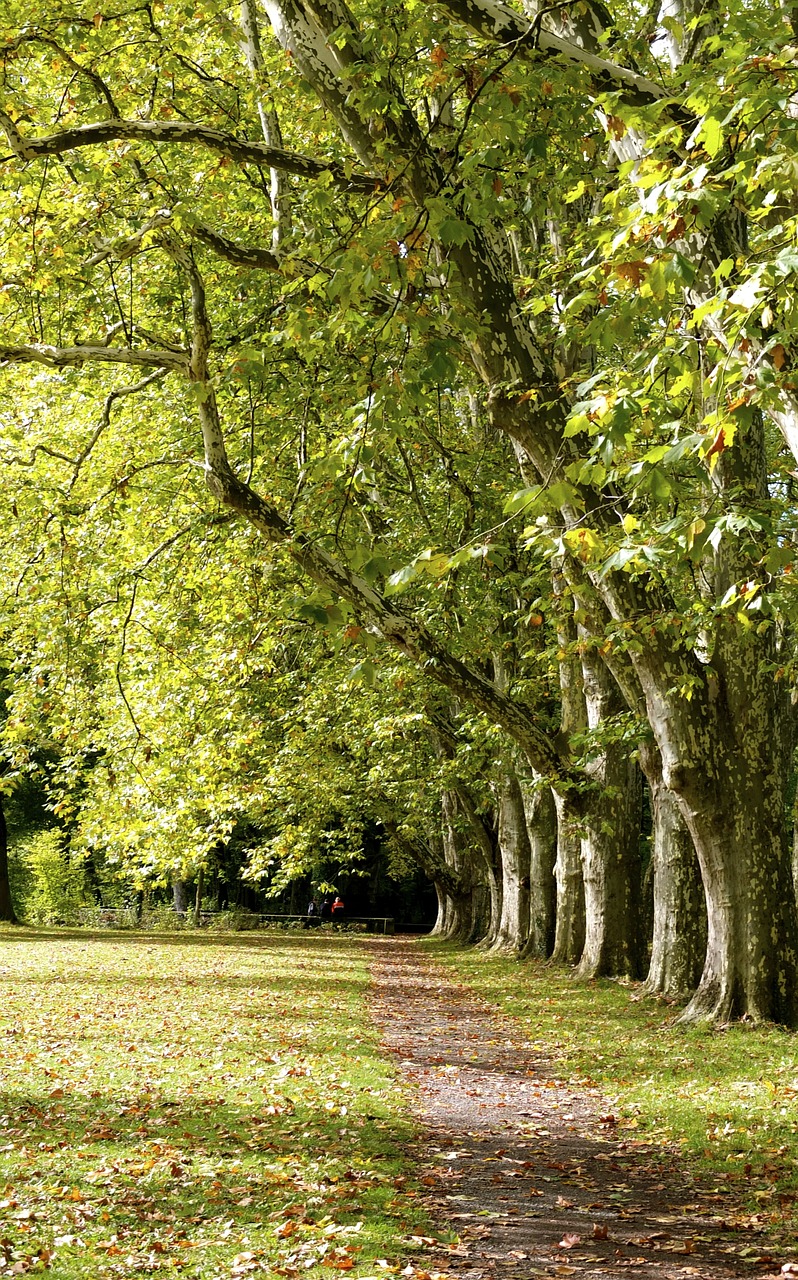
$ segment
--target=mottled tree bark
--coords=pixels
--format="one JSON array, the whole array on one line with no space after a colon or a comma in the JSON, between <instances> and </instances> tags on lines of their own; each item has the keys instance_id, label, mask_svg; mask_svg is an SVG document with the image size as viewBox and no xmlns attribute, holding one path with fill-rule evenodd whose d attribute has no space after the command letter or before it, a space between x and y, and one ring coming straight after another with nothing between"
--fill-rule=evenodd
<instances>
[{"instance_id":1,"label":"mottled tree bark","mask_svg":"<svg viewBox=\"0 0 798 1280\"><path fill-rule=\"evenodd\" d=\"M644 989L648 993L683 999L697 988L706 956L707 926L706 904L698 859L676 797L665 785L658 751L652 743L641 746L641 760L650 789L653 827L652 832L653 932L649 970Z\"/></svg>"},{"instance_id":2,"label":"mottled tree bark","mask_svg":"<svg viewBox=\"0 0 798 1280\"><path fill-rule=\"evenodd\" d=\"M585 935L585 897L581 850L581 836L575 817L564 797L554 791L553 796L557 814L557 855L555 867L556 897L556 925L554 946L551 958L556 964L577 965L584 951Z\"/></svg>"},{"instance_id":3,"label":"mottled tree bark","mask_svg":"<svg viewBox=\"0 0 798 1280\"><path fill-rule=\"evenodd\" d=\"M676 795L700 863L708 910L707 957L698 988L682 1016L685 1021L769 1020L795 1025L798 1020L798 926L789 847L784 826L784 801L790 762L787 693L772 674L778 659L776 628L758 628L736 607L719 612L706 641L711 662L694 661L690 698L678 695L677 662L655 629L650 642L635 659L647 700L649 720L662 755L664 780ZM760 415L749 411L739 420L734 447L723 451L713 471L713 483L724 505L755 511L767 495L764 430ZM727 534L707 554L702 569L709 598L714 601L755 574L761 552L752 533L743 538Z\"/></svg>"},{"instance_id":4,"label":"mottled tree bark","mask_svg":"<svg viewBox=\"0 0 798 1280\"><path fill-rule=\"evenodd\" d=\"M553 793L557 819L557 850L555 866L556 898L556 923L552 960L558 964L577 965L584 949L585 933L585 901L581 854L581 840L575 814L565 794L555 787ZM560 647L559 676L561 703L561 732L566 741L587 727L587 718L581 664L576 654L576 628L572 611L572 605L562 573L556 570L553 576L554 594L561 600L557 628Z\"/></svg>"},{"instance_id":5,"label":"mottled tree bark","mask_svg":"<svg viewBox=\"0 0 798 1280\"><path fill-rule=\"evenodd\" d=\"M501 868L497 844L497 834L486 819L478 812L472 796L466 787L458 786L456 793L459 806L470 827L475 857L479 870L480 880L484 882L483 896L484 904L482 909L483 927L479 930L480 936L479 947L489 950L497 935L502 913L502 894L503 890Z\"/></svg>"},{"instance_id":6,"label":"mottled tree bark","mask_svg":"<svg viewBox=\"0 0 798 1280\"><path fill-rule=\"evenodd\" d=\"M522 792L516 773L509 762L502 762L497 787L498 819L498 845L502 885L502 899L500 920L491 947L492 951L515 955L522 954L527 944L530 921L530 887L531 851Z\"/></svg>"},{"instance_id":7,"label":"mottled tree bark","mask_svg":"<svg viewBox=\"0 0 798 1280\"><path fill-rule=\"evenodd\" d=\"M462 893L455 893L450 884L444 888L436 882L439 901L439 912L435 930L438 936L462 942L472 942L477 940L484 925L484 894L479 901L475 901L475 894L479 899L478 888L473 875L473 855L459 828L457 798L453 792L445 791L442 797L442 845L446 866L452 870L465 887Z\"/></svg>"},{"instance_id":8,"label":"mottled tree bark","mask_svg":"<svg viewBox=\"0 0 798 1280\"><path fill-rule=\"evenodd\" d=\"M172 881L173 903L175 912L184 917L188 908L188 885L186 881L176 877Z\"/></svg>"},{"instance_id":9,"label":"mottled tree bark","mask_svg":"<svg viewBox=\"0 0 798 1280\"><path fill-rule=\"evenodd\" d=\"M584 951L579 965L580 977L615 976L640 977L642 954L641 910L641 868L639 844L641 805L641 781L639 769L626 744L608 741L587 765L587 773L595 789L585 815L582 844L586 926ZM599 730L605 721L625 708L618 688L595 650L585 647L582 664L589 728Z\"/></svg>"},{"instance_id":10,"label":"mottled tree bark","mask_svg":"<svg viewBox=\"0 0 798 1280\"><path fill-rule=\"evenodd\" d=\"M521 785L530 845L530 919L525 954L544 959L552 954L555 942L557 895L555 872L558 848L558 828L555 802L550 787L538 783Z\"/></svg>"}]
</instances>

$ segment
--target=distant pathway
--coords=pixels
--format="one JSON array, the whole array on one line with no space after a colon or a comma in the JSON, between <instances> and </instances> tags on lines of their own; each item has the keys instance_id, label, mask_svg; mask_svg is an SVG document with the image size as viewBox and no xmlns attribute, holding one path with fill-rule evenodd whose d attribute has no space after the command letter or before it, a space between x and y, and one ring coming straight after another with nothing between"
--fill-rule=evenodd
<instances>
[{"instance_id":1,"label":"distant pathway","mask_svg":"<svg viewBox=\"0 0 798 1280\"><path fill-rule=\"evenodd\" d=\"M462 986L449 971L431 961L411 939L395 938L376 945L372 965L374 1015L387 1048L398 1056L400 1073L418 1088L416 1114L424 1132L417 1149L422 1183L429 1188L429 1206L439 1232L455 1231L462 1242L452 1251L419 1254L418 1268L446 1272L460 1280L570 1276L594 1280L722 1280L795 1274L757 1245L756 1225L733 1215L724 1197L697 1187L680 1172L675 1152L617 1136L615 1121L596 1092L577 1092L554 1079L550 1064L514 1038L519 1030Z\"/></svg>"}]
</instances>

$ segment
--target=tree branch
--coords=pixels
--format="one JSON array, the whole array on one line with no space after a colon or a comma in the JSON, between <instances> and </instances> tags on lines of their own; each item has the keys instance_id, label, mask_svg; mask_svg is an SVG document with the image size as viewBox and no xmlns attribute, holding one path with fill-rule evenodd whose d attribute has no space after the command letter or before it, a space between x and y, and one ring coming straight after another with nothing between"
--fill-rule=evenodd
<instances>
[{"instance_id":1,"label":"tree branch","mask_svg":"<svg viewBox=\"0 0 798 1280\"><path fill-rule=\"evenodd\" d=\"M372 193L381 183L377 177L360 172L348 172L345 166L333 161L323 161L279 148L239 139L232 135L197 123L113 119L66 129L55 134L36 137L22 136L11 117L0 110L0 123L15 154L22 160L31 161L42 157L60 155L75 149L119 140L176 145L194 144L239 162L274 168L309 180L330 175L334 184L347 190Z\"/></svg>"},{"instance_id":2,"label":"tree branch","mask_svg":"<svg viewBox=\"0 0 798 1280\"><path fill-rule=\"evenodd\" d=\"M8 346L0 345L0 365L7 363L38 363L54 368L79 367L88 363L103 363L186 371L189 363L188 353L180 350L170 351L165 350L118 348L95 345L60 348L44 345L30 345Z\"/></svg>"},{"instance_id":3,"label":"tree branch","mask_svg":"<svg viewBox=\"0 0 798 1280\"><path fill-rule=\"evenodd\" d=\"M443 7L455 18L493 43L519 45L519 53L546 58L555 58L583 68L589 75L595 89L600 92L622 92L626 101L639 106L667 103L672 114L683 124L696 123L690 113L672 103L666 90L655 82L633 70L600 57L576 43L549 32L537 21L531 22L500 0L447 0Z\"/></svg>"}]
</instances>

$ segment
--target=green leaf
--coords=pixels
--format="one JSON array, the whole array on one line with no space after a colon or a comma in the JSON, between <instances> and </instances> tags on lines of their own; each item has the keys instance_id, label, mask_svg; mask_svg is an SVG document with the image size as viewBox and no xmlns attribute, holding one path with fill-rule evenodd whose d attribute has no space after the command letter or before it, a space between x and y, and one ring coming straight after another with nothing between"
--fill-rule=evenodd
<instances>
[{"instance_id":1,"label":"green leaf","mask_svg":"<svg viewBox=\"0 0 798 1280\"><path fill-rule=\"evenodd\" d=\"M543 491L541 485L520 489L510 496L504 503L503 510L505 515L514 515L532 508Z\"/></svg>"},{"instance_id":2,"label":"green leaf","mask_svg":"<svg viewBox=\"0 0 798 1280\"><path fill-rule=\"evenodd\" d=\"M474 227L462 220L450 215L444 218L440 223L437 229L437 238L444 244L454 244L461 247L473 238L474 232Z\"/></svg>"},{"instance_id":3,"label":"green leaf","mask_svg":"<svg viewBox=\"0 0 798 1280\"><path fill-rule=\"evenodd\" d=\"M715 157L723 143L723 132L720 120L713 115L709 115L704 118L701 128L701 135L704 148L711 157Z\"/></svg>"}]
</instances>

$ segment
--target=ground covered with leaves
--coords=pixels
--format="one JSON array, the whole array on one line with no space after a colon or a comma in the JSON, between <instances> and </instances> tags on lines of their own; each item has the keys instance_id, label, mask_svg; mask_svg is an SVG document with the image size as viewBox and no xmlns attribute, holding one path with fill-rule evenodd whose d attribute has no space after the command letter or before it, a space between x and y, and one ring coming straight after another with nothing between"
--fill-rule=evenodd
<instances>
[{"instance_id":1,"label":"ground covered with leaves","mask_svg":"<svg viewBox=\"0 0 798 1280\"><path fill-rule=\"evenodd\" d=\"M397 1275L413 1280L528 1280L537 1276L584 1276L586 1280L747 1280L798 1275L794 1228L798 1073L793 1036L767 1028L701 1032L672 1026L666 1008L632 999L620 984L577 984L570 975L404 939L357 939L330 931L293 935L121 934L4 929L0 939L0 1277L47 1271L63 1280L170 1272L203 1280L348 1272L357 1280Z\"/></svg>"},{"instance_id":2,"label":"ground covered with leaves","mask_svg":"<svg viewBox=\"0 0 798 1280\"><path fill-rule=\"evenodd\" d=\"M460 1242L438 1257L430 1239L430 1263L468 1280L497 1277L568 1276L596 1280L705 1280L798 1275L798 1252L792 1225L795 1144L770 1145L794 1133L796 1117L785 1074L790 1063L795 1074L794 1037L764 1029L739 1028L733 1034L691 1031L669 1025L668 1009L630 999L630 991L616 984L578 984L568 975L532 965L518 966L428 943L422 949L397 938L374 960L373 973L385 1038L417 1092L417 1116L426 1133L418 1148L429 1207L437 1222L457 1228ZM719 1118L727 1132L725 1145L698 1152L694 1140L699 1129L717 1130ZM737 1096L745 1101L743 1115L732 1106ZM686 1130L678 1122L692 1112ZM668 1059L674 1058L668 1090Z\"/></svg>"},{"instance_id":3,"label":"ground covered with leaves","mask_svg":"<svg viewBox=\"0 0 798 1280\"><path fill-rule=\"evenodd\" d=\"M0 936L0 1276L45 1271L59 1277L121 1277L157 1272L224 1279L266 1272L292 1276L319 1268L361 1276L406 1269L410 1276L424 1226L408 1180L405 1145L410 1135L406 1104L367 1015L368 961L363 949L342 936L92 935L7 929Z\"/></svg>"}]
</instances>

